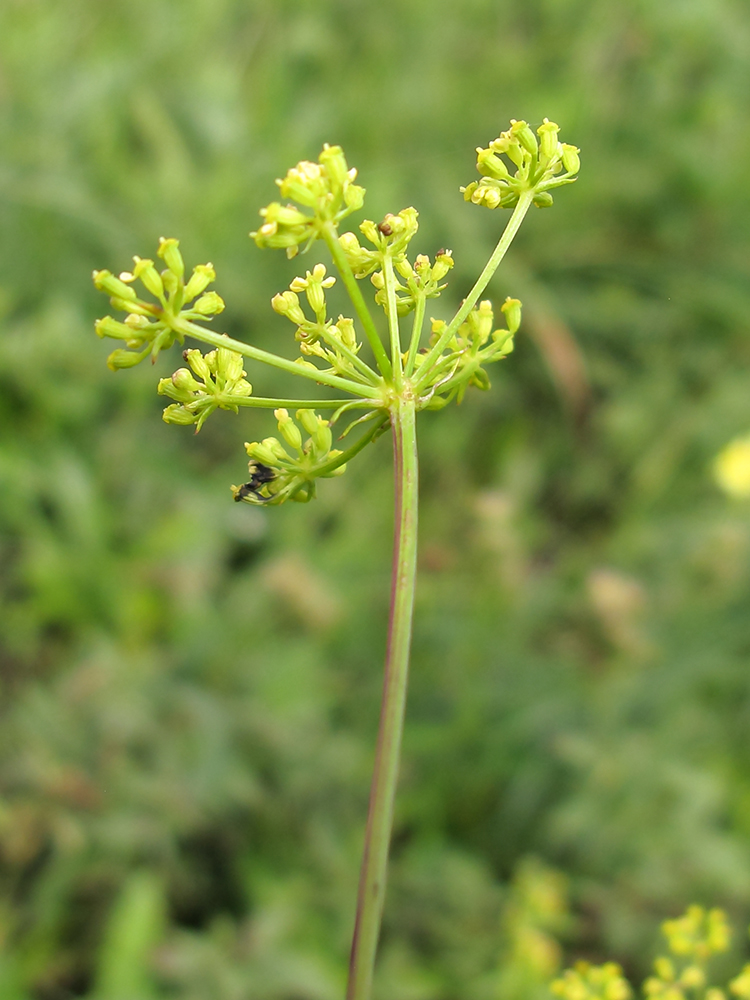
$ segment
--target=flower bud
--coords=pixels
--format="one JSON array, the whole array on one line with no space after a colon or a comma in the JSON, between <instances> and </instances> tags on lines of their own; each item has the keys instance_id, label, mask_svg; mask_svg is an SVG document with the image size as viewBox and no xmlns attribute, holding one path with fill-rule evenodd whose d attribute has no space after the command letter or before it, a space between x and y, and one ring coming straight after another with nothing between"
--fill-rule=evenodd
<instances>
[{"instance_id":1,"label":"flower bud","mask_svg":"<svg viewBox=\"0 0 750 1000\"><path fill-rule=\"evenodd\" d=\"M127 315L124 321L125 325L132 331L142 331L147 329L153 325L146 316L133 313Z\"/></svg>"},{"instance_id":2,"label":"flower bud","mask_svg":"<svg viewBox=\"0 0 750 1000\"><path fill-rule=\"evenodd\" d=\"M278 314L285 316L293 323L300 325L306 322L306 318L304 313L299 304L299 298L297 294L291 291L285 291L274 296L271 301L272 307Z\"/></svg>"},{"instance_id":3,"label":"flower bud","mask_svg":"<svg viewBox=\"0 0 750 1000\"><path fill-rule=\"evenodd\" d=\"M171 383L178 389L187 392L195 392L204 389L204 386L196 381L190 371L186 368L180 368L171 375Z\"/></svg>"},{"instance_id":4,"label":"flower bud","mask_svg":"<svg viewBox=\"0 0 750 1000\"><path fill-rule=\"evenodd\" d=\"M365 195L365 189L358 185L350 184L344 190L344 200L349 213L357 211L363 207Z\"/></svg>"},{"instance_id":5,"label":"flower bud","mask_svg":"<svg viewBox=\"0 0 750 1000\"><path fill-rule=\"evenodd\" d=\"M380 232L376 223L371 220L364 220L359 227L360 230L367 240L376 245L379 245L380 236Z\"/></svg>"},{"instance_id":6,"label":"flower bud","mask_svg":"<svg viewBox=\"0 0 750 1000\"><path fill-rule=\"evenodd\" d=\"M317 317L324 315L326 306L325 298L325 294L322 283L312 278L308 283L306 291L307 298L310 305Z\"/></svg>"},{"instance_id":7,"label":"flower bud","mask_svg":"<svg viewBox=\"0 0 750 1000\"><path fill-rule=\"evenodd\" d=\"M133 273L135 278L140 279L146 289L158 298L162 298L164 293L164 289L162 280L151 259L142 259L138 256L134 256L135 267Z\"/></svg>"},{"instance_id":8,"label":"flower bud","mask_svg":"<svg viewBox=\"0 0 750 1000\"><path fill-rule=\"evenodd\" d=\"M342 342L347 348L352 349L356 348L357 342L353 319L342 316L339 316L336 325L333 329L337 329L339 333Z\"/></svg>"},{"instance_id":9,"label":"flower bud","mask_svg":"<svg viewBox=\"0 0 750 1000\"><path fill-rule=\"evenodd\" d=\"M297 420L301 423L305 431L312 436L316 431L318 427L318 417L311 408L304 408L298 410L295 415Z\"/></svg>"},{"instance_id":10,"label":"flower bud","mask_svg":"<svg viewBox=\"0 0 750 1000\"><path fill-rule=\"evenodd\" d=\"M202 355L199 349L188 349L183 352L183 357L188 363L194 372L204 383L208 383L211 379L211 369L206 357Z\"/></svg>"},{"instance_id":11,"label":"flower bud","mask_svg":"<svg viewBox=\"0 0 750 1000\"><path fill-rule=\"evenodd\" d=\"M558 140L559 126L545 118L543 123L537 130L540 140L541 154L549 160L558 154Z\"/></svg>"},{"instance_id":12,"label":"flower bud","mask_svg":"<svg viewBox=\"0 0 750 1000\"><path fill-rule=\"evenodd\" d=\"M432 270L432 279L436 282L440 282L454 266L454 261L452 255L452 251L448 250L443 250L437 254Z\"/></svg>"},{"instance_id":13,"label":"flower bud","mask_svg":"<svg viewBox=\"0 0 750 1000\"><path fill-rule=\"evenodd\" d=\"M289 459L289 455L276 437L267 437L261 442L262 446L275 456L275 460L274 464L278 464L278 460L285 461Z\"/></svg>"},{"instance_id":14,"label":"flower bud","mask_svg":"<svg viewBox=\"0 0 750 1000\"><path fill-rule=\"evenodd\" d=\"M335 284L336 280L334 275L327 276L325 264L319 263L314 266L311 276L314 280L321 283L324 288L330 288Z\"/></svg>"},{"instance_id":15,"label":"flower bud","mask_svg":"<svg viewBox=\"0 0 750 1000\"><path fill-rule=\"evenodd\" d=\"M303 331L300 329L297 336L300 341L300 350L302 354L309 356L316 356L325 359L328 357L326 351L317 340L309 340L301 339L300 335L304 335Z\"/></svg>"},{"instance_id":16,"label":"flower bud","mask_svg":"<svg viewBox=\"0 0 750 1000\"><path fill-rule=\"evenodd\" d=\"M136 300L137 296L134 289L107 270L95 270L92 276L96 288L122 300Z\"/></svg>"},{"instance_id":17,"label":"flower bud","mask_svg":"<svg viewBox=\"0 0 750 1000\"><path fill-rule=\"evenodd\" d=\"M119 322L109 315L100 319L95 322L95 330L97 335L101 338L106 337L129 340L134 335L132 330L124 323Z\"/></svg>"},{"instance_id":18,"label":"flower bud","mask_svg":"<svg viewBox=\"0 0 750 1000\"><path fill-rule=\"evenodd\" d=\"M534 195L533 202L534 205L540 208L545 208L553 206L553 197L549 192L543 191Z\"/></svg>"},{"instance_id":19,"label":"flower bud","mask_svg":"<svg viewBox=\"0 0 750 1000\"><path fill-rule=\"evenodd\" d=\"M180 285L178 278L171 270L166 269L161 272L161 278L165 289L173 298L176 294Z\"/></svg>"},{"instance_id":20,"label":"flower bud","mask_svg":"<svg viewBox=\"0 0 750 1000\"><path fill-rule=\"evenodd\" d=\"M481 196L477 198L477 203L482 204L491 209L497 208L501 201L501 196L499 191L494 188L482 187L481 184L476 193ZM471 201L474 201L473 196Z\"/></svg>"},{"instance_id":21,"label":"flower bud","mask_svg":"<svg viewBox=\"0 0 750 1000\"><path fill-rule=\"evenodd\" d=\"M515 334L519 330L521 319L521 311L522 305L520 300L509 297L507 297L501 308L506 320L507 328L511 334Z\"/></svg>"},{"instance_id":22,"label":"flower bud","mask_svg":"<svg viewBox=\"0 0 750 1000\"><path fill-rule=\"evenodd\" d=\"M224 310L225 305L223 300L216 292L212 291L204 294L192 305L192 309L202 315L208 316L218 314Z\"/></svg>"},{"instance_id":23,"label":"flower bud","mask_svg":"<svg viewBox=\"0 0 750 1000\"><path fill-rule=\"evenodd\" d=\"M190 411L180 404L174 403L166 407L163 411L162 418L166 423L178 425L191 425L196 423L199 419L199 415Z\"/></svg>"},{"instance_id":24,"label":"flower bud","mask_svg":"<svg viewBox=\"0 0 750 1000\"><path fill-rule=\"evenodd\" d=\"M298 451L302 451L302 439L300 431L286 409L280 408L273 411L278 423L279 431L290 446Z\"/></svg>"},{"instance_id":25,"label":"flower bud","mask_svg":"<svg viewBox=\"0 0 750 1000\"><path fill-rule=\"evenodd\" d=\"M491 148L485 149L477 146L477 168L480 173L485 176L490 176L496 179L504 179L509 177L509 172L505 163Z\"/></svg>"},{"instance_id":26,"label":"flower bud","mask_svg":"<svg viewBox=\"0 0 750 1000\"><path fill-rule=\"evenodd\" d=\"M489 337L492 330L494 315L491 302L488 300L483 300L476 309L469 314L468 320L474 336L480 344L484 344Z\"/></svg>"},{"instance_id":27,"label":"flower bud","mask_svg":"<svg viewBox=\"0 0 750 1000\"><path fill-rule=\"evenodd\" d=\"M513 352L514 348L514 335L506 329L498 329L492 332L492 339L496 347L496 351L493 355L493 359L504 357Z\"/></svg>"},{"instance_id":28,"label":"flower bud","mask_svg":"<svg viewBox=\"0 0 750 1000\"><path fill-rule=\"evenodd\" d=\"M323 182L323 171L320 164L309 161L302 161L289 170L284 178L277 181L282 195L295 201L307 207L314 208L320 197L325 194L325 186Z\"/></svg>"},{"instance_id":29,"label":"flower bud","mask_svg":"<svg viewBox=\"0 0 750 1000\"><path fill-rule=\"evenodd\" d=\"M203 265L198 265L194 267L193 272L185 288L185 301L190 302L207 288L209 284L215 280L216 273L211 263Z\"/></svg>"},{"instance_id":30,"label":"flower bud","mask_svg":"<svg viewBox=\"0 0 750 1000\"><path fill-rule=\"evenodd\" d=\"M310 218L292 205L283 206L279 203L272 203L266 208L261 210L260 213L265 219L267 223L275 223L279 226L294 228L299 227L309 222Z\"/></svg>"},{"instance_id":31,"label":"flower bud","mask_svg":"<svg viewBox=\"0 0 750 1000\"><path fill-rule=\"evenodd\" d=\"M183 258L179 250L179 240L172 238L167 238L161 237L157 253L160 258L163 259L168 269L180 280L183 278L185 269Z\"/></svg>"},{"instance_id":32,"label":"flower bud","mask_svg":"<svg viewBox=\"0 0 750 1000\"><path fill-rule=\"evenodd\" d=\"M315 448L322 454L326 454L330 451L332 444L332 433L328 421L321 417L317 417L317 426L311 435Z\"/></svg>"},{"instance_id":33,"label":"flower bud","mask_svg":"<svg viewBox=\"0 0 750 1000\"><path fill-rule=\"evenodd\" d=\"M414 278L415 274L418 270L417 263L421 257L424 259L423 255L418 255L415 262L415 267L412 267L411 263L405 258L394 260L394 269L401 277L407 280Z\"/></svg>"},{"instance_id":34,"label":"flower bud","mask_svg":"<svg viewBox=\"0 0 750 1000\"><path fill-rule=\"evenodd\" d=\"M524 152L520 143L516 141L510 141L507 146L506 153L513 163L519 168L523 166L524 160Z\"/></svg>"},{"instance_id":35,"label":"flower bud","mask_svg":"<svg viewBox=\"0 0 750 1000\"><path fill-rule=\"evenodd\" d=\"M217 348L216 372L225 379L227 383L235 383L244 377L246 373L243 369L243 360L242 355L227 348Z\"/></svg>"},{"instance_id":36,"label":"flower bud","mask_svg":"<svg viewBox=\"0 0 750 1000\"><path fill-rule=\"evenodd\" d=\"M250 458L259 462L272 468L276 468L278 464L275 452L269 448L265 442L245 443L246 452Z\"/></svg>"},{"instance_id":37,"label":"flower bud","mask_svg":"<svg viewBox=\"0 0 750 1000\"><path fill-rule=\"evenodd\" d=\"M121 369L125 369L136 366L143 359L144 355L124 349L117 349L108 356L107 361L107 366L113 371Z\"/></svg>"},{"instance_id":38,"label":"flower bud","mask_svg":"<svg viewBox=\"0 0 750 1000\"><path fill-rule=\"evenodd\" d=\"M536 155L538 151L538 144L537 139L529 125L524 121L511 120L511 134L517 138L523 148L532 155Z\"/></svg>"},{"instance_id":39,"label":"flower bud","mask_svg":"<svg viewBox=\"0 0 750 1000\"><path fill-rule=\"evenodd\" d=\"M346 160L341 147L336 145L331 146L326 143L319 157L319 161L323 165L326 174L331 184L331 189L334 191L340 191L348 181L348 168Z\"/></svg>"},{"instance_id":40,"label":"flower bud","mask_svg":"<svg viewBox=\"0 0 750 1000\"><path fill-rule=\"evenodd\" d=\"M563 142L562 147L562 159L565 170L570 173L577 174L580 168L580 159L579 155L580 151L577 147Z\"/></svg>"},{"instance_id":41,"label":"flower bud","mask_svg":"<svg viewBox=\"0 0 750 1000\"><path fill-rule=\"evenodd\" d=\"M350 232L345 232L339 236L339 243L346 254L357 253L362 249L358 239L354 233Z\"/></svg>"}]
</instances>

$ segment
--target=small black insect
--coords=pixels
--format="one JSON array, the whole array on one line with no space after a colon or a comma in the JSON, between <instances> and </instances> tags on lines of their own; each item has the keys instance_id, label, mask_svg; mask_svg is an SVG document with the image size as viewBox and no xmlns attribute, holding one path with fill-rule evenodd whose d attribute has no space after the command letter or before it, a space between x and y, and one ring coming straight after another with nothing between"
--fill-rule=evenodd
<instances>
[{"instance_id":1,"label":"small black insect","mask_svg":"<svg viewBox=\"0 0 750 1000\"><path fill-rule=\"evenodd\" d=\"M250 496L254 496L259 501L266 501L268 498L261 495L259 491L262 486L273 481L276 475L275 470L261 463L254 463L250 480L236 489L234 496L235 501L239 502Z\"/></svg>"}]
</instances>

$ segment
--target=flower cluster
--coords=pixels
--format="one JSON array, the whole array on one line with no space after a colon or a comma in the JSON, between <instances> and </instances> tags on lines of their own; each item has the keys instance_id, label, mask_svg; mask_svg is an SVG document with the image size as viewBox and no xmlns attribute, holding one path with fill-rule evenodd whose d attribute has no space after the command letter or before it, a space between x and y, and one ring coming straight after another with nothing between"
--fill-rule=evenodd
<instances>
[{"instance_id":1,"label":"flower cluster","mask_svg":"<svg viewBox=\"0 0 750 1000\"><path fill-rule=\"evenodd\" d=\"M196 349L183 351L183 357L192 370L182 367L170 377L159 380L157 392L177 401L164 409L163 416L164 422L185 425L195 424L196 434L210 414L219 408L238 412L238 406L252 394L252 386L247 382L241 354L225 348L217 348L204 356Z\"/></svg>"},{"instance_id":2,"label":"flower cluster","mask_svg":"<svg viewBox=\"0 0 750 1000\"><path fill-rule=\"evenodd\" d=\"M676 969L672 960L661 955L654 963L655 975L648 978L644 983L644 993L649 1000L686 1000L687 994L700 990L704 990L706 986L706 971L698 964L689 964L680 971ZM723 991L717 988L709 988L706 992L706 1000L725 1000L725 995Z\"/></svg>"},{"instance_id":3,"label":"flower cluster","mask_svg":"<svg viewBox=\"0 0 750 1000\"><path fill-rule=\"evenodd\" d=\"M107 363L112 370L134 367L148 355L154 360L160 351L184 340L184 333L175 326L178 319L189 321L205 320L223 311L225 303L216 292L206 290L216 277L213 264L197 265L185 283L185 265L176 239L161 237L157 254L167 266L160 273L151 259L135 258L132 272L122 272L117 278L108 270L93 271L93 280L96 288L110 295L110 303L116 310L128 313L123 323L108 315L96 321L95 328L99 336L123 340L129 349L117 349L109 357ZM158 302L140 299L132 285L137 279Z\"/></svg>"},{"instance_id":4,"label":"flower cluster","mask_svg":"<svg viewBox=\"0 0 750 1000\"><path fill-rule=\"evenodd\" d=\"M446 285L440 283L454 265L451 250L440 250L432 264L428 256L419 253L412 265L405 256L395 263L395 270L404 281L395 281L395 296L398 316L404 316L414 310L419 299L437 298ZM383 270L372 273L371 282L378 289L374 300L387 311L387 298Z\"/></svg>"},{"instance_id":5,"label":"flower cluster","mask_svg":"<svg viewBox=\"0 0 750 1000\"><path fill-rule=\"evenodd\" d=\"M727 951L730 941L730 929L724 912L719 909L704 910L701 906L691 905L682 917L664 922L662 928L668 942L669 950L675 955L691 959L701 963L706 962L711 956Z\"/></svg>"},{"instance_id":6,"label":"flower cluster","mask_svg":"<svg viewBox=\"0 0 750 1000\"><path fill-rule=\"evenodd\" d=\"M405 259L406 252L408 245L418 230L418 213L412 206L400 211L397 215L389 214L378 224L370 220L365 220L359 227L360 231L375 248L374 250L362 247L357 236L350 232L342 234L338 240L355 277L363 278L382 268L385 255L389 255L396 265Z\"/></svg>"},{"instance_id":7,"label":"flower cluster","mask_svg":"<svg viewBox=\"0 0 750 1000\"><path fill-rule=\"evenodd\" d=\"M554 202L549 190L574 182L580 166L579 151L575 146L558 141L559 126L546 119L536 132L524 121L512 120L510 129L504 132L486 148L477 147L477 170L483 177L461 189L467 201L493 209L498 207L513 208L524 191L534 191L533 203L539 207L549 207ZM513 174L503 156L516 168Z\"/></svg>"},{"instance_id":8,"label":"flower cluster","mask_svg":"<svg viewBox=\"0 0 750 1000\"><path fill-rule=\"evenodd\" d=\"M329 371L372 386L377 380L376 373L358 358L361 346L357 339L353 319L340 315L335 323L327 317L325 290L333 286L336 279L332 276L327 276L324 264L316 264L312 271L307 271L304 277L295 277L287 290L272 297L271 304L275 312L286 318L296 326L295 337L300 345L300 352L306 357L319 357L330 365ZM299 298L303 292L315 318L311 321L305 313Z\"/></svg>"},{"instance_id":9,"label":"flower cluster","mask_svg":"<svg viewBox=\"0 0 750 1000\"><path fill-rule=\"evenodd\" d=\"M123 321L108 315L96 321L97 335L125 342L107 358L110 369L129 368L190 336L214 349L205 355L195 349L184 351L185 366L158 382L158 392L170 399L163 420L199 429L217 408L237 412L241 406L274 408L281 436L249 444L250 481L234 489L236 500L266 504L313 498L315 478L340 474L347 462L403 410L436 409L463 398L468 387L490 388L485 365L510 354L520 322L521 302L509 297L502 306L507 328L495 330L492 304L479 300L531 204L550 205L552 189L574 181L579 165L577 148L558 142L558 126L546 119L535 133L526 122L516 121L485 149L479 149L477 165L483 178L463 189L467 200L492 207L518 206L479 278L450 320L434 319L425 334L426 302L439 296L454 262L451 250L406 257L418 229L418 213L413 206L359 226L359 235L338 232L341 221L363 205L365 192L339 146L325 145L316 162L301 161L277 182L282 199L261 209L262 225L251 235L259 247L282 248L290 258L319 238L326 244L356 317L329 317L325 295L337 279L318 262L271 300L273 310L292 322L300 354L295 360L209 330L204 323L224 309L222 298L207 288L216 278L212 264L198 265L188 277L177 239L161 239L157 254L165 269L159 270L153 260L134 257L134 268L117 276L106 270L94 271L94 283L125 316ZM243 366L247 358L335 391L334 397L311 399L255 397ZM332 426L342 415L359 409L342 435L364 422L368 429L345 453L332 448ZM358 283L369 276L376 304L386 312L387 329L381 329ZM409 343L403 343L400 319L412 313ZM317 416L311 408L332 411L330 420ZM363 356L363 342L369 344L370 362ZM149 294L140 298L136 282Z\"/></svg>"},{"instance_id":10,"label":"flower cluster","mask_svg":"<svg viewBox=\"0 0 750 1000\"><path fill-rule=\"evenodd\" d=\"M601 966L596 966L584 961L578 961L573 968L566 970L561 977L552 982L551 989L553 995L564 1000L628 1000L633 995L629 984L622 974L622 968L617 963L606 963Z\"/></svg>"},{"instance_id":11,"label":"flower cluster","mask_svg":"<svg viewBox=\"0 0 750 1000\"><path fill-rule=\"evenodd\" d=\"M433 392L426 406L432 409L441 408L454 399L460 404L468 387L472 386L484 390L490 387L489 379L482 366L505 357L514 350L514 334L519 330L521 315L521 304L519 300L507 298L501 309L508 325L507 329L494 329L494 313L491 302L486 300L468 314L466 321L460 325L447 344L448 352L441 355L435 369L436 379ZM444 321L432 319L431 345L439 341L447 326ZM418 369L424 355L418 355L416 360Z\"/></svg>"},{"instance_id":12,"label":"flower cluster","mask_svg":"<svg viewBox=\"0 0 750 1000\"><path fill-rule=\"evenodd\" d=\"M707 963L713 956L728 950L730 941L730 930L724 912L718 909L707 910L694 904L681 917L663 922L662 930L667 940L668 948L673 957L660 956L654 963L655 974L644 982L644 992L650 1000L682 1000L698 991L704 992L705 1000L726 1000L724 991L715 987L707 987Z\"/></svg>"},{"instance_id":13,"label":"flower cluster","mask_svg":"<svg viewBox=\"0 0 750 1000\"><path fill-rule=\"evenodd\" d=\"M662 927L671 957L661 955L654 961L654 974L644 981L643 990L646 1000L727 1000L727 991L709 984L708 965L711 958L728 950L730 942L730 929L723 911L716 909L706 911L702 906L692 905L681 917L663 922ZM551 984L552 993L563 1000L627 1000L631 995L629 984L622 978L620 966L611 963L598 967L580 961ZM746 965L738 976L729 982L729 991L742 1000L750 1000L750 965Z\"/></svg>"},{"instance_id":14,"label":"flower cluster","mask_svg":"<svg viewBox=\"0 0 750 1000\"><path fill-rule=\"evenodd\" d=\"M280 433L286 443L296 454L292 455L277 437L269 437L260 442L245 443L245 447L250 460L249 466L250 480L246 485L231 487L235 500L256 504L279 504L289 499L306 503L315 496L315 482L316 478L337 476L345 471L346 465L341 459L343 452L332 448L332 435L330 423L311 409L299 409L295 417L309 437L304 441L300 428L284 407L274 411Z\"/></svg>"},{"instance_id":15,"label":"flower cluster","mask_svg":"<svg viewBox=\"0 0 750 1000\"><path fill-rule=\"evenodd\" d=\"M298 207L292 204L271 203L260 212L263 222L259 229L250 234L259 247L284 248L290 258L298 253L300 244L308 244L319 237L327 224L335 224L363 206L365 190L354 183L357 172L355 168L349 169L341 147L325 144L317 163L303 160L290 170L284 178L276 180L282 196L296 202Z\"/></svg>"},{"instance_id":16,"label":"flower cluster","mask_svg":"<svg viewBox=\"0 0 750 1000\"><path fill-rule=\"evenodd\" d=\"M397 310L399 316L404 316L413 310L419 297L436 298L445 286L440 284L454 264L451 251L447 250L438 251L433 265L426 255L418 254L413 265L408 260L406 254L408 246L418 229L418 212L412 207L401 210L397 215L387 214L381 223L377 224L370 220L365 220L358 228L375 249L364 248L355 234L350 231L339 236L339 242L354 276L359 279L369 276L376 289L375 301L387 311L388 303L383 270L386 257L390 258L396 271L405 283L397 281L395 287Z\"/></svg>"}]
</instances>

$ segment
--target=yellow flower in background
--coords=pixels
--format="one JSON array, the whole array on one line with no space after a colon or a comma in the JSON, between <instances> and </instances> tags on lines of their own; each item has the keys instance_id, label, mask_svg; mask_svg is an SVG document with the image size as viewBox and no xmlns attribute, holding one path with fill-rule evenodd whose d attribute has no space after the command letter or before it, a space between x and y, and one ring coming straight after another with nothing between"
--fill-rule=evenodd
<instances>
[{"instance_id":1,"label":"yellow flower in background","mask_svg":"<svg viewBox=\"0 0 750 1000\"><path fill-rule=\"evenodd\" d=\"M731 496L741 498L750 497L750 434L733 440L720 451L715 460L713 469L715 479L721 489Z\"/></svg>"}]
</instances>

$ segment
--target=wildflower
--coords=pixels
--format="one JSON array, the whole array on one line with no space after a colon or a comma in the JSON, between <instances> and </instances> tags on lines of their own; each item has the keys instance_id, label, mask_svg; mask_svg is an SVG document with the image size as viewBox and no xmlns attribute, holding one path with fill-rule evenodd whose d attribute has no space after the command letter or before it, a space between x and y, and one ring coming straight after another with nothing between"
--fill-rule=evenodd
<instances>
[{"instance_id":1,"label":"wildflower","mask_svg":"<svg viewBox=\"0 0 750 1000\"><path fill-rule=\"evenodd\" d=\"M721 489L732 497L741 498L750 497L750 434L734 439L721 450L714 461L713 470L714 478Z\"/></svg>"}]
</instances>

